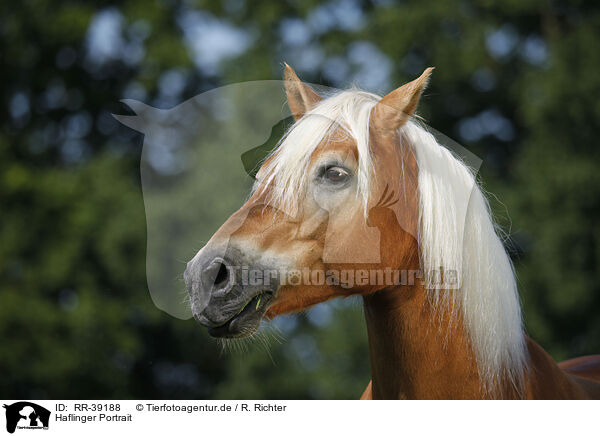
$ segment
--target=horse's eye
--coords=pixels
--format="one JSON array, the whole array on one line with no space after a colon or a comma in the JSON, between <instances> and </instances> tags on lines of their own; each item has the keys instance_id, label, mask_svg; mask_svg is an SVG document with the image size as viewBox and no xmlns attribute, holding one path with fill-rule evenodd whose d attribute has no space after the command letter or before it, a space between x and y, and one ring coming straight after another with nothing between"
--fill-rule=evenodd
<instances>
[{"instance_id":1,"label":"horse's eye","mask_svg":"<svg viewBox=\"0 0 600 436\"><path fill-rule=\"evenodd\" d=\"M325 178L330 182L338 184L344 182L348 179L349 175L347 171L339 167L331 167L326 170L325 174Z\"/></svg>"}]
</instances>

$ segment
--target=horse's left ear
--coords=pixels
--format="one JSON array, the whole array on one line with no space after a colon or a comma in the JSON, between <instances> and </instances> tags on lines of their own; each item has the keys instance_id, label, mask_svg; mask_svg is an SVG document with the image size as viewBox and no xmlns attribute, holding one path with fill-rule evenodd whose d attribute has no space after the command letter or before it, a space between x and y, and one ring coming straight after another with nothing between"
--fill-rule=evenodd
<instances>
[{"instance_id":1,"label":"horse's left ear","mask_svg":"<svg viewBox=\"0 0 600 436\"><path fill-rule=\"evenodd\" d=\"M288 104L295 120L297 120L302 117L305 113L311 110L322 98L309 86L301 81L291 67L287 64L285 64L284 80L286 92L288 100Z\"/></svg>"},{"instance_id":2,"label":"horse's left ear","mask_svg":"<svg viewBox=\"0 0 600 436\"><path fill-rule=\"evenodd\" d=\"M420 77L402 86L391 92L381 99L376 105L372 114L372 119L373 127L380 130L396 130L409 120L410 117L414 114L422 93L427 86L433 67L429 67L422 73Z\"/></svg>"}]
</instances>

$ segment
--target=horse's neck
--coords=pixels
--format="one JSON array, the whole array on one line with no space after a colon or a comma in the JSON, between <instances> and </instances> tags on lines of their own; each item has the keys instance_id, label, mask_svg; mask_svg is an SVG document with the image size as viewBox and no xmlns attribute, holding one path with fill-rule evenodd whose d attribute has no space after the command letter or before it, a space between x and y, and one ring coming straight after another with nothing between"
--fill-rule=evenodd
<instances>
[{"instance_id":1,"label":"horse's neck","mask_svg":"<svg viewBox=\"0 0 600 436\"><path fill-rule=\"evenodd\" d=\"M421 284L384 289L364 297L364 305L369 341L372 376L372 398L404 398L413 399L436 398L482 398L484 394L478 375L475 359L463 332L462 321L443 311L434 311L427 299L426 292Z\"/></svg>"},{"instance_id":2,"label":"horse's neck","mask_svg":"<svg viewBox=\"0 0 600 436\"><path fill-rule=\"evenodd\" d=\"M390 399L394 398L415 399L443 399L512 398L549 399L587 398L577 382L563 372L546 352L528 337L527 346L530 358L529 369L526 374L524 392L519 396L508 382L501 386L493 395L485 390L479 378L475 357L465 334L461 319L447 309L433 309L421 284L386 289L364 296L364 308L368 333L372 376L371 394L373 399Z\"/></svg>"}]
</instances>

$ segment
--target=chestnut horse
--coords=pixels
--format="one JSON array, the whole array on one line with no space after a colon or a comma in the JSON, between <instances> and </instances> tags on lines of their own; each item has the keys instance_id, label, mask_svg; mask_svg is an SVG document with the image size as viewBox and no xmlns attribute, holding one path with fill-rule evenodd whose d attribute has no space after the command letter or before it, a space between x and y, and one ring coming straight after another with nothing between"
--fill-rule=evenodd
<instances>
[{"instance_id":1,"label":"chestnut horse","mask_svg":"<svg viewBox=\"0 0 600 436\"><path fill-rule=\"evenodd\" d=\"M432 70L383 97L353 89L322 98L286 65L285 84L290 109L296 120L260 168L250 199L232 215L188 264L184 275L194 316L214 337L231 338L253 335L262 319L304 309L337 296L362 295L367 326L372 377L362 399L573 399L600 398L600 356L583 357L558 364L524 332L513 266L498 235L486 200L471 170L444 147L415 119L414 113Z\"/></svg>"}]
</instances>

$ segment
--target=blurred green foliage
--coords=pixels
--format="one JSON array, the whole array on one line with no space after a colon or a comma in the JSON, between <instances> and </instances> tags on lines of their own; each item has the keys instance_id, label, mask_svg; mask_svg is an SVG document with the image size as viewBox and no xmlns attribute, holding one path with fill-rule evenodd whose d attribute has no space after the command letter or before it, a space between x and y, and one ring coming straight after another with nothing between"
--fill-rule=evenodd
<instances>
[{"instance_id":1,"label":"blurred green foliage","mask_svg":"<svg viewBox=\"0 0 600 436\"><path fill-rule=\"evenodd\" d=\"M485 188L499 197L491 203L501 223L513 236L509 245L516 264L528 333L558 359L600 351L600 202L599 149L596 142L600 129L600 5L593 1L381 1L335 0L327 2L222 1L126 0L119 2L28 0L0 5L1 100L0 113L0 350L0 395L8 398L357 398L369 379L366 337L360 303L335 302L282 320L265 331L265 339L242 345L246 352L224 352L195 322L176 320L154 308L147 290L145 264L146 225L139 176L142 136L117 123L109 114L127 112L118 99L133 98L166 108L213 87L238 81L280 79L284 59L307 81L341 88L356 82L371 91L386 92L416 76L427 66L437 67L419 112L432 126L460 142L483 159L481 178Z\"/></svg>"}]
</instances>

